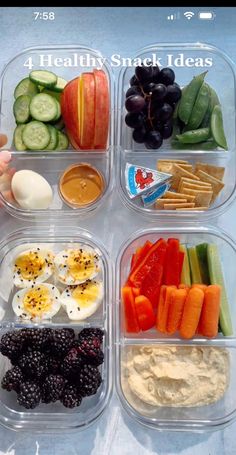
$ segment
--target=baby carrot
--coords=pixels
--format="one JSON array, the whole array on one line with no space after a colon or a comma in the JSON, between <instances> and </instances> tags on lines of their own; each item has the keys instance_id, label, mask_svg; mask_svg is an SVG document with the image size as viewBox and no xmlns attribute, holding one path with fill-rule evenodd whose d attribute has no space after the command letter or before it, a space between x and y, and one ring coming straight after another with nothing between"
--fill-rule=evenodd
<instances>
[{"instance_id":1,"label":"baby carrot","mask_svg":"<svg viewBox=\"0 0 236 455\"><path fill-rule=\"evenodd\" d=\"M191 288L187 296L184 307L183 314L180 326L180 335L184 338L189 339L193 337L197 329L200 318L202 308L204 299L204 293L201 289L197 288Z\"/></svg>"},{"instance_id":2,"label":"baby carrot","mask_svg":"<svg viewBox=\"0 0 236 455\"><path fill-rule=\"evenodd\" d=\"M157 312L156 327L158 331L159 321L164 310L165 298L166 294L166 290L167 286L166 285L162 285L160 289L159 301L158 303Z\"/></svg>"},{"instance_id":3,"label":"baby carrot","mask_svg":"<svg viewBox=\"0 0 236 455\"><path fill-rule=\"evenodd\" d=\"M199 329L201 334L206 337L211 338L216 336L218 332L218 325L220 310L221 290L221 286L217 285L210 285L206 289L204 297L204 301L201 314L200 323Z\"/></svg>"},{"instance_id":4,"label":"baby carrot","mask_svg":"<svg viewBox=\"0 0 236 455\"><path fill-rule=\"evenodd\" d=\"M167 331L167 322L169 307L171 300L171 298L172 294L176 287L170 286L166 286L164 301L164 305L162 307L162 311L157 322L157 329L161 332L166 333ZM159 306L158 309L159 311Z\"/></svg>"},{"instance_id":5,"label":"baby carrot","mask_svg":"<svg viewBox=\"0 0 236 455\"><path fill-rule=\"evenodd\" d=\"M203 284L194 284L193 283L192 288L197 288L203 290L204 293L207 288L207 285Z\"/></svg>"},{"instance_id":6,"label":"baby carrot","mask_svg":"<svg viewBox=\"0 0 236 455\"><path fill-rule=\"evenodd\" d=\"M189 286L183 283L180 283L178 287L178 289L189 289Z\"/></svg>"},{"instance_id":7,"label":"baby carrot","mask_svg":"<svg viewBox=\"0 0 236 455\"><path fill-rule=\"evenodd\" d=\"M178 330L180 325L183 312L185 301L188 293L187 289L175 289L172 293L168 311L167 327L167 331L170 335L174 333Z\"/></svg>"}]
</instances>

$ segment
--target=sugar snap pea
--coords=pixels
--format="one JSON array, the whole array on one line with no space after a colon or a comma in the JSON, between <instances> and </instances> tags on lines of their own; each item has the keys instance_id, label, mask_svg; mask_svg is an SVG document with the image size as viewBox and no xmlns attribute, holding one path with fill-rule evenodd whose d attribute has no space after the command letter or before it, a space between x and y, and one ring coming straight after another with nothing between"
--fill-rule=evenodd
<instances>
[{"instance_id":1,"label":"sugar snap pea","mask_svg":"<svg viewBox=\"0 0 236 455\"><path fill-rule=\"evenodd\" d=\"M187 131L180 135L176 135L176 137L181 143L188 144L192 144L199 143L205 141L209 138L210 134L210 128L203 128L199 129Z\"/></svg>"},{"instance_id":2,"label":"sugar snap pea","mask_svg":"<svg viewBox=\"0 0 236 455\"><path fill-rule=\"evenodd\" d=\"M215 141L214 140L210 140L199 143L191 144L182 143L178 140L174 139L171 142L171 147L176 150L197 150L206 151L215 150L217 149L217 145Z\"/></svg>"},{"instance_id":3,"label":"sugar snap pea","mask_svg":"<svg viewBox=\"0 0 236 455\"><path fill-rule=\"evenodd\" d=\"M220 102L218 97L215 91L212 87L208 86L210 91L210 101L206 112L202 122L201 125L202 128L208 127L210 126L210 122L211 116L213 110L216 105L220 105Z\"/></svg>"},{"instance_id":4,"label":"sugar snap pea","mask_svg":"<svg viewBox=\"0 0 236 455\"><path fill-rule=\"evenodd\" d=\"M199 91L195 102L192 111L187 125L188 129L189 130L193 129L197 129L200 125L204 117L209 105L210 99L210 94L209 87L207 84L203 83Z\"/></svg>"},{"instance_id":5,"label":"sugar snap pea","mask_svg":"<svg viewBox=\"0 0 236 455\"><path fill-rule=\"evenodd\" d=\"M185 93L183 94L181 98L180 103L178 110L178 115L181 120L186 124L188 123L194 104L198 95L198 93L204 81L205 76L208 72L206 71L194 77L187 87Z\"/></svg>"}]
</instances>

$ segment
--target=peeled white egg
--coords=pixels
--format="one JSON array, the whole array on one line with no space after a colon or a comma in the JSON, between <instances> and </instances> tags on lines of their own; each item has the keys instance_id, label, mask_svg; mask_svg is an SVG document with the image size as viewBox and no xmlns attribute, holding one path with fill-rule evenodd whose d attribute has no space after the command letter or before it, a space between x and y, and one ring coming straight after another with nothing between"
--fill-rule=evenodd
<instances>
[{"instance_id":1,"label":"peeled white egg","mask_svg":"<svg viewBox=\"0 0 236 455\"><path fill-rule=\"evenodd\" d=\"M21 252L14 260L13 265L13 281L16 286L22 288L31 287L32 283L33 284L41 283L45 281L53 274L54 270L54 256L53 252L45 249L41 249L40 246L32 249Z\"/></svg>"},{"instance_id":2,"label":"peeled white egg","mask_svg":"<svg viewBox=\"0 0 236 455\"><path fill-rule=\"evenodd\" d=\"M103 285L101 281L89 280L84 283L80 284L76 286L70 286L65 289L61 295L61 303L67 312L69 319L74 320L84 320L91 316L91 315L95 313L101 303L103 296Z\"/></svg>"},{"instance_id":3,"label":"peeled white egg","mask_svg":"<svg viewBox=\"0 0 236 455\"><path fill-rule=\"evenodd\" d=\"M71 285L76 285L84 282L90 279L95 278L101 269L101 262L98 254L96 250L88 246L82 245L75 249L67 249L62 251L57 254L54 261L56 274L59 281L64 284Z\"/></svg>"},{"instance_id":4,"label":"peeled white egg","mask_svg":"<svg viewBox=\"0 0 236 455\"><path fill-rule=\"evenodd\" d=\"M21 208L26 209L47 209L52 202L53 198L53 194L52 189L46 179L39 174L33 171L29 170L21 170L16 172L13 176L11 186L14 197L16 201L17 201Z\"/></svg>"},{"instance_id":5,"label":"peeled white egg","mask_svg":"<svg viewBox=\"0 0 236 455\"><path fill-rule=\"evenodd\" d=\"M31 288L23 289L17 292L14 297L12 303L12 307L15 314L19 317L26 320L41 320L50 319L59 311L61 306L60 297L60 293L56 287L51 284L44 283L42 284L32 285Z\"/></svg>"}]
</instances>

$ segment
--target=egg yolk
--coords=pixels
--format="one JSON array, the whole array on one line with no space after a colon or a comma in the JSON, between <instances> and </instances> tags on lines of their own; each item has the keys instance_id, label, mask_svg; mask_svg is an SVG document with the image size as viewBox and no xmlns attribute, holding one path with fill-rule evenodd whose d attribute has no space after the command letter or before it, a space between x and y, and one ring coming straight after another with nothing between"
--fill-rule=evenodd
<instances>
[{"instance_id":1,"label":"egg yolk","mask_svg":"<svg viewBox=\"0 0 236 455\"><path fill-rule=\"evenodd\" d=\"M31 314L33 316L31 317L39 316L43 313L45 313L51 309L52 303L52 298L51 298L49 290L44 286L40 286L33 289L30 289L24 296L23 302L24 310Z\"/></svg>"},{"instance_id":2,"label":"egg yolk","mask_svg":"<svg viewBox=\"0 0 236 455\"><path fill-rule=\"evenodd\" d=\"M73 291L72 294L72 298L78 303L81 308L86 306L96 301L99 296L99 287L97 283L95 282L89 282L78 285Z\"/></svg>"},{"instance_id":3,"label":"egg yolk","mask_svg":"<svg viewBox=\"0 0 236 455\"><path fill-rule=\"evenodd\" d=\"M98 266L96 264L96 260L97 256L92 253L85 251L81 249L82 250L75 250L70 253L68 258L67 260L68 270L69 268L68 273L72 276L74 280L86 280L90 278L91 276L95 271Z\"/></svg>"},{"instance_id":4,"label":"egg yolk","mask_svg":"<svg viewBox=\"0 0 236 455\"><path fill-rule=\"evenodd\" d=\"M31 280L35 279L42 274L45 266L45 259L37 253L39 252L33 252L33 251L26 254L24 254L18 257L15 262L15 267L17 271L17 272L22 278Z\"/></svg>"}]
</instances>

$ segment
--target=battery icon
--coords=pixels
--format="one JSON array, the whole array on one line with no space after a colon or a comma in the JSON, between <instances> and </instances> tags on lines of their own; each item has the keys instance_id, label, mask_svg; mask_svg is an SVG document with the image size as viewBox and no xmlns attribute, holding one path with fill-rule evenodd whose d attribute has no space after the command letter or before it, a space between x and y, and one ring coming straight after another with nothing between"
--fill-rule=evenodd
<instances>
[{"instance_id":1,"label":"battery icon","mask_svg":"<svg viewBox=\"0 0 236 455\"><path fill-rule=\"evenodd\" d=\"M215 17L215 13L211 11L201 11L200 13L199 11L198 17L199 15L199 19L206 20L213 20Z\"/></svg>"}]
</instances>

